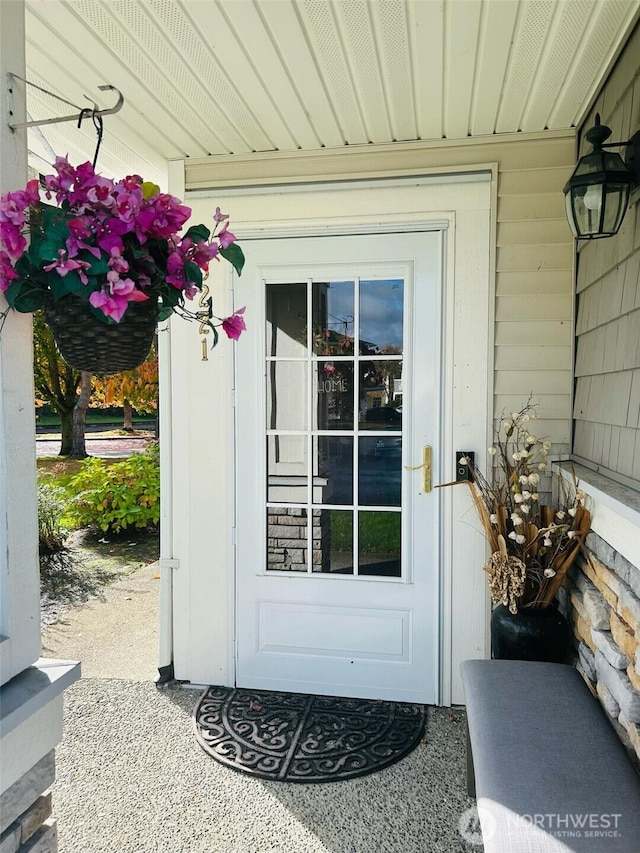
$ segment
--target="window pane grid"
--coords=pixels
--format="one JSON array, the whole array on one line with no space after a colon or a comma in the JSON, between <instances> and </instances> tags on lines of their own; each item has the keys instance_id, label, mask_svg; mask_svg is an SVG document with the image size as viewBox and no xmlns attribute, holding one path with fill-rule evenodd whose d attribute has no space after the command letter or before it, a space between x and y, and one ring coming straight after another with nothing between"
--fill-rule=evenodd
<instances>
[{"instance_id":1,"label":"window pane grid","mask_svg":"<svg viewBox=\"0 0 640 853\"><path fill-rule=\"evenodd\" d=\"M268 478L270 491L283 497L266 500L271 548L268 571L344 575L396 579L400 577L399 540L395 533L400 521L399 493L376 492L375 484L388 481L389 454L398 455L402 440L402 424L395 410L397 387L401 396L402 349L385 343L382 353L376 342L376 319L383 309L387 283L397 289L399 283L356 278L351 282L323 282L310 279L287 292L286 285L277 285L268 298L268 337L265 358L266 374L271 383L272 409L264 430L280 453L281 437L301 438L306 453L295 453L295 445L285 445L284 458L277 454ZM397 557L391 570L375 551L380 535L384 534L384 547L396 549ZM353 315L335 307L347 291L352 291ZM362 340L362 296L370 292L366 308L368 341ZM304 365L305 386L294 370L294 364ZM292 321L290 304L298 304L298 313ZM296 398L302 405L295 415ZM295 499L303 491L307 500ZM272 372L281 364L281 373Z\"/></svg>"}]
</instances>

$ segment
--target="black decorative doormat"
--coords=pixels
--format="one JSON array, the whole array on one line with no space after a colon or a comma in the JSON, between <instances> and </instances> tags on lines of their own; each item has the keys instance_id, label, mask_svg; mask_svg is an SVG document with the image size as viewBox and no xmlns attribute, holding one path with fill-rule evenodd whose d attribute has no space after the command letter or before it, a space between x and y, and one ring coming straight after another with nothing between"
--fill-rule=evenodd
<instances>
[{"instance_id":1,"label":"black decorative doormat","mask_svg":"<svg viewBox=\"0 0 640 853\"><path fill-rule=\"evenodd\" d=\"M372 773L398 761L416 747L423 735L425 723L425 709L423 705L218 687L209 687L200 698L194 712L195 735L205 751L216 760L236 770L274 781L313 783L345 780Z\"/></svg>"}]
</instances>

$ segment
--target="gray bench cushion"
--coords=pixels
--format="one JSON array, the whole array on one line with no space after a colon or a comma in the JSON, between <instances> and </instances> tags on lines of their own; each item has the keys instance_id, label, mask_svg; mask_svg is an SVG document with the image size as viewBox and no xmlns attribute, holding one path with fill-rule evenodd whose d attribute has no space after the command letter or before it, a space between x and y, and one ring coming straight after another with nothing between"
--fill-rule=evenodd
<instances>
[{"instance_id":1,"label":"gray bench cushion","mask_svg":"<svg viewBox=\"0 0 640 853\"><path fill-rule=\"evenodd\" d=\"M557 664L501 660L463 662L461 669L465 692L470 740L472 745L478 808L486 853L566 853L570 851L591 851L595 853L640 853L640 779L605 714L574 667Z\"/></svg>"}]
</instances>

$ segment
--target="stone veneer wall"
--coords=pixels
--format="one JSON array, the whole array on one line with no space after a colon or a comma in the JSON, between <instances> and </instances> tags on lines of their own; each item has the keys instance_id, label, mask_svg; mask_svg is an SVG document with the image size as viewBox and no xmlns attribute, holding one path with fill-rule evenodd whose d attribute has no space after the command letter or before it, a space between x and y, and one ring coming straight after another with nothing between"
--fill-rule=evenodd
<instances>
[{"instance_id":1,"label":"stone veneer wall","mask_svg":"<svg viewBox=\"0 0 640 853\"><path fill-rule=\"evenodd\" d=\"M571 585L568 589L568 613L577 643L577 667L601 703L639 769L640 766L640 568L633 565L596 534L590 533L586 540L586 549L571 570Z\"/></svg>"},{"instance_id":2,"label":"stone veneer wall","mask_svg":"<svg viewBox=\"0 0 640 853\"><path fill-rule=\"evenodd\" d=\"M0 796L0 853L54 853L58 850L56 821L50 817L52 811L50 787L54 780L55 772L54 753L52 750Z\"/></svg>"}]
</instances>

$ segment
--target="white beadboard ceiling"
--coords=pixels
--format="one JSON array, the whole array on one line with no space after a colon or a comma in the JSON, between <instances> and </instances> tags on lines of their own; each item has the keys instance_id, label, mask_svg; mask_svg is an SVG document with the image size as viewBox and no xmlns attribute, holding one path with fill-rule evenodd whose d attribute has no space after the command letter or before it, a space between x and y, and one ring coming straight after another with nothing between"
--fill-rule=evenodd
<instances>
[{"instance_id":1,"label":"white beadboard ceiling","mask_svg":"<svg viewBox=\"0 0 640 853\"><path fill-rule=\"evenodd\" d=\"M103 109L116 103L113 93L98 92L98 86L109 83L121 90L126 102L121 112L104 118L105 133L97 169L118 176L134 171L165 185L167 160L266 151L292 151L381 143L567 129L578 125L640 12L640 0L26 0L27 79L81 107L95 100ZM74 122L29 130L31 161L41 172L61 152L77 163L92 158L96 139L90 119L78 130ZM29 117L39 120L74 111L37 90L27 86Z\"/></svg>"}]
</instances>

